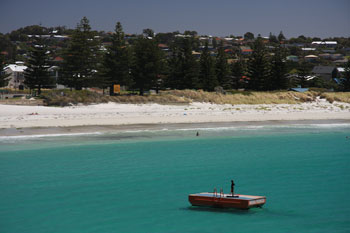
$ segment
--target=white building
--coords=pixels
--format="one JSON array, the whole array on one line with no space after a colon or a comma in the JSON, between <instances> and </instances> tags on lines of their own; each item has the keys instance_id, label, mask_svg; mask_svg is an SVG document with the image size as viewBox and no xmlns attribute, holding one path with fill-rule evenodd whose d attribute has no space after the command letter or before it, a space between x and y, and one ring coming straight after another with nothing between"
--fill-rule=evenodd
<instances>
[{"instance_id":1,"label":"white building","mask_svg":"<svg viewBox=\"0 0 350 233\"><path fill-rule=\"evenodd\" d=\"M24 79L25 81L24 74L24 70L27 69L27 65L26 67L23 62L16 62L16 64L11 64L7 66L4 68L5 72L6 73L11 75L7 78L9 78L9 82L7 87L11 88L20 89L24 88Z\"/></svg>"}]
</instances>

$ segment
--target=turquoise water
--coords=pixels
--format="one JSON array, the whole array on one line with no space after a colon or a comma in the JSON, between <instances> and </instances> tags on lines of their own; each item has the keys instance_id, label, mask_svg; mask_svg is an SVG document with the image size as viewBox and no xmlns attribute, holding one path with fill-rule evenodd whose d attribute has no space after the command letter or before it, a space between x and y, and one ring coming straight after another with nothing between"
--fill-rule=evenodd
<instances>
[{"instance_id":1,"label":"turquoise water","mask_svg":"<svg viewBox=\"0 0 350 233\"><path fill-rule=\"evenodd\" d=\"M288 127L266 127L231 129L201 129L199 137L194 137L195 130L178 130L146 132L129 132L123 133L64 137L14 138L0 139L0 232L8 233L19 232L183 232L350 232L350 139L345 138L350 135L350 126L327 127L321 126L290 126ZM195 207L191 207L187 199L188 194L223 188L225 192L229 192L231 179L235 180L237 193L255 195L263 195L267 197L267 203L262 209L240 210L227 210Z\"/></svg>"}]
</instances>

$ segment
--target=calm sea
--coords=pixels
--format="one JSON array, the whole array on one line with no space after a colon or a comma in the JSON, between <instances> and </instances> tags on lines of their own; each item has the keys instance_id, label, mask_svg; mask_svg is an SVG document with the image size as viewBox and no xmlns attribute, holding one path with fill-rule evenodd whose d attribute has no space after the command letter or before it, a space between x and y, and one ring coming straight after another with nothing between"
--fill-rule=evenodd
<instances>
[{"instance_id":1,"label":"calm sea","mask_svg":"<svg viewBox=\"0 0 350 233\"><path fill-rule=\"evenodd\" d=\"M330 124L310 125L217 127L196 129L180 129L87 134L81 135L30 137L0 137L0 233L78 232L142 232L198 232L202 233L231 232L350 232L350 124ZM231 179L235 180L237 193L255 195L263 195L267 197L267 203L262 209L240 210L227 210L195 207L191 207L188 201L188 194L223 188L225 192L229 192ZM198 130L200 137L194 136Z\"/></svg>"}]
</instances>

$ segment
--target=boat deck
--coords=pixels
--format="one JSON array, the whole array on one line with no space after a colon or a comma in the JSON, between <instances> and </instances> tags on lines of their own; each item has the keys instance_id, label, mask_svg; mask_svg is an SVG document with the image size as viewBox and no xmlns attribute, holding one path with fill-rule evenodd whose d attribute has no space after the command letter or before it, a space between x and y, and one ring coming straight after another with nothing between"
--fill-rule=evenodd
<instances>
[{"instance_id":1,"label":"boat deck","mask_svg":"<svg viewBox=\"0 0 350 233\"><path fill-rule=\"evenodd\" d=\"M230 194L219 193L215 193L203 192L204 193L190 194L189 196L189 200L192 205L197 206L223 207L224 208L236 208L247 209L255 207L260 207L264 205L266 201L266 196L258 196L248 195L236 194L233 196Z\"/></svg>"},{"instance_id":2,"label":"boat deck","mask_svg":"<svg viewBox=\"0 0 350 233\"><path fill-rule=\"evenodd\" d=\"M230 194L221 194L221 196L218 192L218 194L213 193L203 192L204 193L193 194L189 194L192 195L208 197L226 198L233 199L231 198L237 199L248 200L252 200L257 199L264 198L266 197L260 196L244 195L240 194L236 194L233 196Z\"/></svg>"}]
</instances>

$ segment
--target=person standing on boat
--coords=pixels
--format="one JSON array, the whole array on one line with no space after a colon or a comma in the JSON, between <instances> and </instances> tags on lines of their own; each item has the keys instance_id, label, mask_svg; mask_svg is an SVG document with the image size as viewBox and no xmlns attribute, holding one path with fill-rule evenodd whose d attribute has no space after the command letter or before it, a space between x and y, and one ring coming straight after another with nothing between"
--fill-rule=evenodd
<instances>
[{"instance_id":1,"label":"person standing on boat","mask_svg":"<svg viewBox=\"0 0 350 233\"><path fill-rule=\"evenodd\" d=\"M231 180L231 193L233 197L234 195L234 187L235 185L233 180Z\"/></svg>"}]
</instances>

